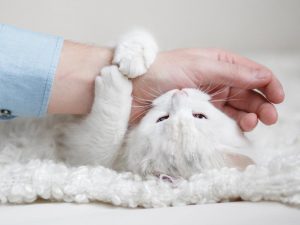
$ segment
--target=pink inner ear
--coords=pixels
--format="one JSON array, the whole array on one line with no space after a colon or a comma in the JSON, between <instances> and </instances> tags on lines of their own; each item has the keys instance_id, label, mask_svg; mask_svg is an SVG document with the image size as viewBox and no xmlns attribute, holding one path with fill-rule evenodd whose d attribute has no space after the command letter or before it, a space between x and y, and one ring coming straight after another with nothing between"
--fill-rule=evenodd
<instances>
[{"instance_id":1,"label":"pink inner ear","mask_svg":"<svg viewBox=\"0 0 300 225\"><path fill-rule=\"evenodd\" d=\"M227 165L227 166L232 167L234 167L240 170L244 170L247 166L254 164L255 164L253 160L247 156L241 154L231 153L226 152L224 155Z\"/></svg>"}]
</instances>

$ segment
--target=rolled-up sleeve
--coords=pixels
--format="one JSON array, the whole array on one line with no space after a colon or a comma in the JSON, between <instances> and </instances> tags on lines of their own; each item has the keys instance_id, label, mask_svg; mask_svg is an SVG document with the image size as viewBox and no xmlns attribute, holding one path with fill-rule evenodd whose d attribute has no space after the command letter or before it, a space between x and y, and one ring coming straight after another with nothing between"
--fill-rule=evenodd
<instances>
[{"instance_id":1,"label":"rolled-up sleeve","mask_svg":"<svg viewBox=\"0 0 300 225\"><path fill-rule=\"evenodd\" d=\"M5 24L0 24L0 119L10 119L17 116L28 117L39 117L44 115L47 111L51 90L63 43L63 38L56 36L38 33L16 28Z\"/></svg>"}]
</instances>

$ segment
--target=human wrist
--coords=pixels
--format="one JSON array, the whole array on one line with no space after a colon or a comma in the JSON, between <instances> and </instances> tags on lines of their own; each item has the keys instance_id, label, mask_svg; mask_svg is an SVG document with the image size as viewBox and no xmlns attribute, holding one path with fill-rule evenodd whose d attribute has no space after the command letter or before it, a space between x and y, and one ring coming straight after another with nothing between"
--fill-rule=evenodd
<instances>
[{"instance_id":1,"label":"human wrist","mask_svg":"<svg viewBox=\"0 0 300 225\"><path fill-rule=\"evenodd\" d=\"M87 114L90 110L93 102L94 94L94 84L95 78L99 75L102 68L107 65L111 64L112 57L113 53L112 49L104 47L99 47L71 42L65 40L62 50L58 67L54 79L48 107L48 113L53 114Z\"/></svg>"}]
</instances>

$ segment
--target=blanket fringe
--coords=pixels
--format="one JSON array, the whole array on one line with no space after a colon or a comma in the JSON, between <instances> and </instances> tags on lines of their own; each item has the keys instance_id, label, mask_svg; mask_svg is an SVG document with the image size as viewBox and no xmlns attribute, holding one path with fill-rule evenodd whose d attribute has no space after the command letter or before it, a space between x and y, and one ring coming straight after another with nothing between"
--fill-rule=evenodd
<instances>
[{"instance_id":1,"label":"blanket fringe","mask_svg":"<svg viewBox=\"0 0 300 225\"><path fill-rule=\"evenodd\" d=\"M170 183L156 177L150 176L144 179L137 175L130 173L120 173L100 166L94 167L85 166L77 167L68 167L62 163L57 163L50 161L33 160L26 164L15 163L10 165L0 166L0 199L1 203L30 203L40 198L55 201L60 201L82 203L86 203L90 201L98 201L105 202L126 207L159 207L220 202L223 201L228 201L240 198L249 201L259 201L264 200L280 202L300 207L300 155L295 154L282 158L271 161L267 167L251 165L243 172L230 168L224 168L220 170L212 170L192 176L189 180L176 180L176 182Z\"/></svg>"}]
</instances>

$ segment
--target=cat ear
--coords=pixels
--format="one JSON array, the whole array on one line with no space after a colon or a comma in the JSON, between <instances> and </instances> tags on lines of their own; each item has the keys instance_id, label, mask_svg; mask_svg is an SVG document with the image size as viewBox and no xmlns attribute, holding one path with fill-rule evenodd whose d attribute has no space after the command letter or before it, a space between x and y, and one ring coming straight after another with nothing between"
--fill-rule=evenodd
<instances>
[{"instance_id":1,"label":"cat ear","mask_svg":"<svg viewBox=\"0 0 300 225\"><path fill-rule=\"evenodd\" d=\"M228 167L232 167L236 168L240 170L245 170L247 166L254 164L255 164L253 160L249 157L245 155L236 153L228 152L224 152L223 155L225 159L225 161Z\"/></svg>"}]
</instances>

